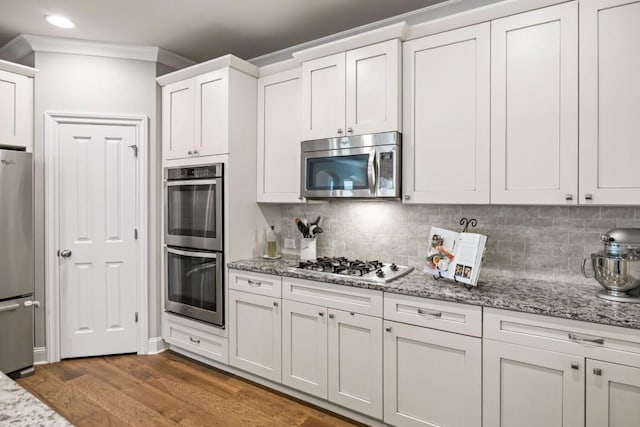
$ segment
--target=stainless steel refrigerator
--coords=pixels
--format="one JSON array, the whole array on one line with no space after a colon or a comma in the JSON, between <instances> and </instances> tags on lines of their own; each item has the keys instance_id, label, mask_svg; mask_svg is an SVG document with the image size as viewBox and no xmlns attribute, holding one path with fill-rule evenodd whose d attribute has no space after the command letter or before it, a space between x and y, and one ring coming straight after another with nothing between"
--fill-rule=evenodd
<instances>
[{"instance_id":1,"label":"stainless steel refrigerator","mask_svg":"<svg viewBox=\"0 0 640 427\"><path fill-rule=\"evenodd\" d=\"M33 365L34 331L34 294L34 244L33 221L32 153L10 150L0 149L0 371L5 373L20 372L28 372Z\"/></svg>"}]
</instances>

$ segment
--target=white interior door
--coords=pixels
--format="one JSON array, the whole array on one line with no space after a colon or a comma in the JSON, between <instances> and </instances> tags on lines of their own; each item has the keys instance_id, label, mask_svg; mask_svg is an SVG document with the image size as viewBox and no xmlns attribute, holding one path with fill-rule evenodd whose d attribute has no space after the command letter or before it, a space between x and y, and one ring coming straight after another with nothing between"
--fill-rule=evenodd
<instances>
[{"instance_id":1,"label":"white interior door","mask_svg":"<svg viewBox=\"0 0 640 427\"><path fill-rule=\"evenodd\" d=\"M136 314L137 300L137 271L135 230L137 203L136 156L131 146L136 144L136 129L130 126L87 124L61 124L59 131L59 192L60 292L60 345L62 358L135 352L137 348Z\"/></svg>"}]
</instances>

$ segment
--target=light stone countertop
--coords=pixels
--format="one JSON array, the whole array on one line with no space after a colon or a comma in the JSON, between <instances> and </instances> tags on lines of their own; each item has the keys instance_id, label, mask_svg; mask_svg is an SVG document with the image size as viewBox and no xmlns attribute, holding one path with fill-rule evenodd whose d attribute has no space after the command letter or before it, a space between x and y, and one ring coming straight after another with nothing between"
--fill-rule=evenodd
<instances>
[{"instance_id":1,"label":"light stone countertop","mask_svg":"<svg viewBox=\"0 0 640 427\"><path fill-rule=\"evenodd\" d=\"M446 280L435 280L432 275L417 269L405 276L385 284L378 284L361 281L351 277L327 278L314 271L297 271L292 268L298 265L298 260L285 259L273 260L255 258L227 263L229 268L259 273L285 276L377 290L394 293L481 306L590 322L602 324L640 329L640 304L611 302L597 297L596 293L603 289L594 279L592 283L577 283L557 281L548 278L538 279L513 277L493 272L481 272L477 288L467 289L462 285Z\"/></svg>"},{"instance_id":2,"label":"light stone countertop","mask_svg":"<svg viewBox=\"0 0 640 427\"><path fill-rule=\"evenodd\" d=\"M25 427L39 426L46 427L56 427L71 426L71 424L58 414L7 376L0 372L0 426L8 425L18 427L24 426Z\"/></svg>"}]
</instances>

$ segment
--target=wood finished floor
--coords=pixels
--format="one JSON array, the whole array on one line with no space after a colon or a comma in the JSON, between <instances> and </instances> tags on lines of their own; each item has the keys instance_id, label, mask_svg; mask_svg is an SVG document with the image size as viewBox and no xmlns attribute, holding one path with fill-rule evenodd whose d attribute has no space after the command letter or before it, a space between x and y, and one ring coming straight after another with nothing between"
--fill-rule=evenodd
<instances>
[{"instance_id":1,"label":"wood finished floor","mask_svg":"<svg viewBox=\"0 0 640 427\"><path fill-rule=\"evenodd\" d=\"M37 366L34 375L17 380L18 383L77 426L158 426L173 425L196 426L286 426L319 427L360 425L240 378L206 366L170 351L148 356L127 355L64 360L58 363Z\"/></svg>"}]
</instances>

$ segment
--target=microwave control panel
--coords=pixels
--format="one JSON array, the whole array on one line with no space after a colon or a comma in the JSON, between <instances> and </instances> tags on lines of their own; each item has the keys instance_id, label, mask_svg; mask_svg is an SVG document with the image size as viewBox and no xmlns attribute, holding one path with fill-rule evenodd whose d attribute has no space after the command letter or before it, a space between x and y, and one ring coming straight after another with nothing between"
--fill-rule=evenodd
<instances>
[{"instance_id":1,"label":"microwave control panel","mask_svg":"<svg viewBox=\"0 0 640 427\"><path fill-rule=\"evenodd\" d=\"M378 187L385 189L392 189L394 188L395 152L393 151L379 153L379 164L378 177L379 183Z\"/></svg>"}]
</instances>

